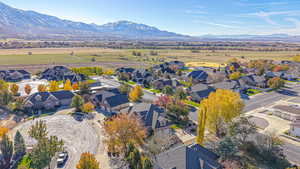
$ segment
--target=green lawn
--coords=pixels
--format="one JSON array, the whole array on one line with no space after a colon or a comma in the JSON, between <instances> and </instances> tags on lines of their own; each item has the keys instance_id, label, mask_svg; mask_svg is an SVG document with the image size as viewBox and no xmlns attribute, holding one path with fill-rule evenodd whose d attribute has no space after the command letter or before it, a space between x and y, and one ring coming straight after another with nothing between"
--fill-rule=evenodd
<instances>
[{"instance_id":1,"label":"green lawn","mask_svg":"<svg viewBox=\"0 0 300 169\"><path fill-rule=\"evenodd\" d=\"M250 96L251 96L261 93L262 91L255 89L248 89L246 92L247 95Z\"/></svg>"},{"instance_id":2,"label":"green lawn","mask_svg":"<svg viewBox=\"0 0 300 169\"><path fill-rule=\"evenodd\" d=\"M200 105L200 104L190 100L184 100L183 102L189 105L191 105L195 107L199 107Z\"/></svg>"}]
</instances>

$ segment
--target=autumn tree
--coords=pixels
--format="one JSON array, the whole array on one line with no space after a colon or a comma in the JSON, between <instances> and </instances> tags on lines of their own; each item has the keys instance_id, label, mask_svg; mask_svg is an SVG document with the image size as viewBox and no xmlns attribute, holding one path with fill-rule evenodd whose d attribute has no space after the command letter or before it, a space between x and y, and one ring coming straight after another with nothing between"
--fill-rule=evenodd
<instances>
[{"instance_id":1,"label":"autumn tree","mask_svg":"<svg viewBox=\"0 0 300 169\"><path fill-rule=\"evenodd\" d=\"M73 83L72 85L72 89L75 90L79 90L79 86L78 83Z\"/></svg>"},{"instance_id":2,"label":"autumn tree","mask_svg":"<svg viewBox=\"0 0 300 169\"><path fill-rule=\"evenodd\" d=\"M43 84L39 84L41 85L38 85L38 92L46 92L47 90L47 86Z\"/></svg>"},{"instance_id":3,"label":"autumn tree","mask_svg":"<svg viewBox=\"0 0 300 169\"><path fill-rule=\"evenodd\" d=\"M83 104L84 106L84 101L82 97L79 95L75 95L72 99L72 101L71 106L74 107L76 112L80 112L82 109Z\"/></svg>"},{"instance_id":4,"label":"autumn tree","mask_svg":"<svg viewBox=\"0 0 300 169\"><path fill-rule=\"evenodd\" d=\"M146 135L146 130L143 125L137 117L133 115L129 115L121 113L111 119L104 122L104 128L107 138L105 141L107 143L109 151L111 152L115 152L124 153L126 150L126 145L130 143L134 144L135 145L141 145L143 144L147 134Z\"/></svg>"},{"instance_id":5,"label":"autumn tree","mask_svg":"<svg viewBox=\"0 0 300 169\"><path fill-rule=\"evenodd\" d=\"M0 80L0 92L2 92L7 91L9 87L8 83L3 80Z\"/></svg>"},{"instance_id":6,"label":"autumn tree","mask_svg":"<svg viewBox=\"0 0 300 169\"><path fill-rule=\"evenodd\" d=\"M94 155L88 152L86 152L81 154L81 157L79 162L76 166L77 169L100 169L99 163L96 159Z\"/></svg>"},{"instance_id":7,"label":"autumn tree","mask_svg":"<svg viewBox=\"0 0 300 169\"><path fill-rule=\"evenodd\" d=\"M25 93L28 95L31 93L32 89L32 87L28 84L26 84L24 88Z\"/></svg>"},{"instance_id":8,"label":"autumn tree","mask_svg":"<svg viewBox=\"0 0 300 169\"><path fill-rule=\"evenodd\" d=\"M275 77L268 80L268 86L273 89L281 89L279 88L284 87L285 83L283 79L282 81L282 79L278 77Z\"/></svg>"},{"instance_id":9,"label":"autumn tree","mask_svg":"<svg viewBox=\"0 0 300 169\"><path fill-rule=\"evenodd\" d=\"M51 81L49 85L49 92L54 92L59 90L59 85L57 81Z\"/></svg>"},{"instance_id":10,"label":"autumn tree","mask_svg":"<svg viewBox=\"0 0 300 169\"><path fill-rule=\"evenodd\" d=\"M164 95L159 97L158 98L155 102L155 104L159 106L165 108L163 109L167 109L167 106L172 103L173 100L171 96Z\"/></svg>"},{"instance_id":11,"label":"autumn tree","mask_svg":"<svg viewBox=\"0 0 300 169\"><path fill-rule=\"evenodd\" d=\"M68 90L69 91L73 90L72 85L70 80L69 79L67 80L66 81L64 85L64 90Z\"/></svg>"},{"instance_id":12,"label":"autumn tree","mask_svg":"<svg viewBox=\"0 0 300 169\"><path fill-rule=\"evenodd\" d=\"M198 115L199 124L198 127L198 136L197 140L200 142L203 138L204 127L202 126L208 127L208 128L211 132L216 134L217 137L220 137L222 133L222 124L231 122L234 118L240 115L243 109L244 105L243 101L241 99L239 94L229 90L218 89L217 91L210 94L209 97L201 101L200 105L200 109Z\"/></svg>"},{"instance_id":13,"label":"autumn tree","mask_svg":"<svg viewBox=\"0 0 300 169\"><path fill-rule=\"evenodd\" d=\"M10 141L9 137L5 134L4 134L1 139L0 142L0 152L2 153L1 156L2 154L2 159L0 161L0 168L5 169L6 169L10 168L13 152L13 145L12 141Z\"/></svg>"},{"instance_id":14,"label":"autumn tree","mask_svg":"<svg viewBox=\"0 0 300 169\"><path fill-rule=\"evenodd\" d=\"M19 131L17 131L14 138L14 158L17 159L23 156L24 154L25 156L26 151L25 142L23 137Z\"/></svg>"},{"instance_id":15,"label":"autumn tree","mask_svg":"<svg viewBox=\"0 0 300 169\"><path fill-rule=\"evenodd\" d=\"M293 55L292 60L296 62L300 62L300 54L294 56Z\"/></svg>"},{"instance_id":16,"label":"autumn tree","mask_svg":"<svg viewBox=\"0 0 300 169\"><path fill-rule=\"evenodd\" d=\"M104 71L103 74L106 75L110 75L108 76L114 75L115 72L111 69L108 69Z\"/></svg>"},{"instance_id":17,"label":"autumn tree","mask_svg":"<svg viewBox=\"0 0 300 169\"><path fill-rule=\"evenodd\" d=\"M0 127L0 138L1 138L6 134L8 133L9 129L4 127Z\"/></svg>"},{"instance_id":18,"label":"autumn tree","mask_svg":"<svg viewBox=\"0 0 300 169\"><path fill-rule=\"evenodd\" d=\"M87 113L88 113L92 112L95 108L95 106L90 102L83 104L82 108L82 112Z\"/></svg>"},{"instance_id":19,"label":"autumn tree","mask_svg":"<svg viewBox=\"0 0 300 169\"><path fill-rule=\"evenodd\" d=\"M16 84L14 83L10 85L10 89L11 93L15 96L17 95L19 90L19 86Z\"/></svg>"},{"instance_id":20,"label":"autumn tree","mask_svg":"<svg viewBox=\"0 0 300 169\"><path fill-rule=\"evenodd\" d=\"M32 160L30 159L29 155L27 155L23 157L20 163L21 164L19 164L17 169L30 169L31 164Z\"/></svg>"},{"instance_id":21,"label":"autumn tree","mask_svg":"<svg viewBox=\"0 0 300 169\"><path fill-rule=\"evenodd\" d=\"M239 72L234 72L230 74L229 77L231 80L237 80L241 77L241 73Z\"/></svg>"},{"instance_id":22,"label":"autumn tree","mask_svg":"<svg viewBox=\"0 0 300 169\"><path fill-rule=\"evenodd\" d=\"M134 87L129 94L130 101L135 102L140 101L143 95L143 91L141 86L138 85Z\"/></svg>"}]
</instances>

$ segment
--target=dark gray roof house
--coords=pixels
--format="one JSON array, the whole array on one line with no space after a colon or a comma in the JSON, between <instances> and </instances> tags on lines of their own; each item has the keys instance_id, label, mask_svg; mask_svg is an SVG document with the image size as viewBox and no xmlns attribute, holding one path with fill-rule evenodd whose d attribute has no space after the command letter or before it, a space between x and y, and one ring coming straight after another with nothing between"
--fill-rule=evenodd
<instances>
[{"instance_id":1,"label":"dark gray roof house","mask_svg":"<svg viewBox=\"0 0 300 169\"><path fill-rule=\"evenodd\" d=\"M148 130L153 130L167 126L169 122L168 121L163 114L164 113L163 109L162 109L157 106L153 104L147 103L138 103L134 105L125 109L121 110L122 113L126 113L131 114L138 116Z\"/></svg>"},{"instance_id":2,"label":"dark gray roof house","mask_svg":"<svg viewBox=\"0 0 300 169\"><path fill-rule=\"evenodd\" d=\"M239 89L240 86L239 86L238 82L234 81L224 81L222 82L216 83L212 86L216 89L224 89L231 90L235 91Z\"/></svg>"},{"instance_id":3,"label":"dark gray roof house","mask_svg":"<svg viewBox=\"0 0 300 169\"><path fill-rule=\"evenodd\" d=\"M200 145L196 144L193 145L187 146L185 146L185 145L174 148L166 152L164 152L160 154L156 157L156 161L153 168L156 169L220 169L223 167L216 161L218 160L218 156L216 154Z\"/></svg>"},{"instance_id":4,"label":"dark gray roof house","mask_svg":"<svg viewBox=\"0 0 300 169\"><path fill-rule=\"evenodd\" d=\"M119 89L111 89L107 90L103 90L99 91L91 96L91 101L96 107L109 112L113 112L118 111L125 108L129 106L129 103L128 96L120 93L118 90Z\"/></svg>"},{"instance_id":5,"label":"dark gray roof house","mask_svg":"<svg viewBox=\"0 0 300 169\"><path fill-rule=\"evenodd\" d=\"M194 82L206 82L208 78L208 73L202 70L197 70L193 71L188 74L188 78L192 78Z\"/></svg>"},{"instance_id":6,"label":"dark gray roof house","mask_svg":"<svg viewBox=\"0 0 300 169\"><path fill-rule=\"evenodd\" d=\"M189 93L191 97L192 100L198 102L199 102L203 99L208 97L210 93L215 91L216 90L211 87L210 87L207 85L199 83L200 84L197 84L189 88Z\"/></svg>"},{"instance_id":7,"label":"dark gray roof house","mask_svg":"<svg viewBox=\"0 0 300 169\"><path fill-rule=\"evenodd\" d=\"M4 80L8 82L18 82L26 79L30 79L31 78L31 74L28 72L24 70L4 70L0 71L0 79Z\"/></svg>"},{"instance_id":8,"label":"dark gray roof house","mask_svg":"<svg viewBox=\"0 0 300 169\"><path fill-rule=\"evenodd\" d=\"M33 112L47 110L52 110L56 108L63 107L69 107L74 96L74 95L72 92L63 90L62 91L52 92L38 92L33 94L27 98L24 102L24 106L25 110L30 111L28 112Z\"/></svg>"},{"instance_id":9,"label":"dark gray roof house","mask_svg":"<svg viewBox=\"0 0 300 169\"><path fill-rule=\"evenodd\" d=\"M155 81L151 82L152 87L155 89L161 90L166 86L170 86L174 88L176 88L180 86L182 86L180 82L178 80L174 79L160 79L156 80L153 80Z\"/></svg>"},{"instance_id":10,"label":"dark gray roof house","mask_svg":"<svg viewBox=\"0 0 300 169\"><path fill-rule=\"evenodd\" d=\"M71 70L66 67L62 66L54 66L53 68L49 68L42 72L40 76L41 79L45 79L49 81L55 80L56 81L61 81L70 80L73 84L73 82L77 82L86 80L86 78L85 76L81 74L77 74L75 73Z\"/></svg>"}]
</instances>

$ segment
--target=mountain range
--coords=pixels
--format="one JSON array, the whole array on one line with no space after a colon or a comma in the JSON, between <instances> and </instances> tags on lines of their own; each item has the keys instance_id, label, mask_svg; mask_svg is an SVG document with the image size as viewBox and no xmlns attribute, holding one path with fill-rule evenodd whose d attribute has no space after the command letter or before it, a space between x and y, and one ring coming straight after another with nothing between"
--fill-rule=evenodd
<instances>
[{"instance_id":1,"label":"mountain range","mask_svg":"<svg viewBox=\"0 0 300 169\"><path fill-rule=\"evenodd\" d=\"M189 36L182 35L175 33L160 30L157 28L143 24L140 24L128 21L120 21L112 23L108 23L103 25L92 24L88 24L80 22L75 22L68 20L64 20L57 17L41 14L37 12L33 11L27 11L14 8L0 2L0 37L8 37L31 38L79 38L99 38L134 39L182 39L189 38Z\"/></svg>"},{"instance_id":2,"label":"mountain range","mask_svg":"<svg viewBox=\"0 0 300 169\"><path fill-rule=\"evenodd\" d=\"M33 39L80 40L101 40L105 39L112 40L125 40L129 39L140 40L173 40L196 41L234 40L238 41L243 40L257 40L262 41L266 40L271 41L291 41L300 42L300 36L291 36L284 34L262 35L206 35L195 37L161 30L155 27L128 21L120 21L101 25L93 24L88 24L81 22L77 22L61 19L57 17L43 14L33 11L27 11L11 7L1 2L0 3L0 38L10 38Z\"/></svg>"}]
</instances>

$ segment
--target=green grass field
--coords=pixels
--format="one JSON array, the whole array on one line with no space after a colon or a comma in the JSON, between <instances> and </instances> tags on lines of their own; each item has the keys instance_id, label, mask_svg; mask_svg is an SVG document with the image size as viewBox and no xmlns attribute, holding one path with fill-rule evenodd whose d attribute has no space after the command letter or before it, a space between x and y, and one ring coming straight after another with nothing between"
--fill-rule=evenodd
<instances>
[{"instance_id":1,"label":"green grass field","mask_svg":"<svg viewBox=\"0 0 300 169\"><path fill-rule=\"evenodd\" d=\"M163 50L155 50L159 54L156 56L151 56L150 53L151 50L145 49L113 49L91 48L48 48L44 49L5 49L0 50L0 65L39 64L50 64L57 63L55 64L70 63L88 63L93 61L100 62L127 62L134 61L147 63L154 64L158 63L158 59L162 59L166 61L173 60L180 60L186 62L202 62L219 63L223 63L232 58L244 58L240 60L265 59L284 60L288 60L299 52L295 51L278 51L272 52L246 51L224 50L210 51L206 50L202 50L198 53L194 53L189 50L171 50L167 49ZM137 51L141 52L142 56L133 56L131 51ZM29 55L28 52L32 52L32 55ZM74 51L74 55L69 54Z\"/></svg>"}]
</instances>

